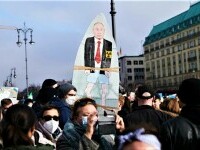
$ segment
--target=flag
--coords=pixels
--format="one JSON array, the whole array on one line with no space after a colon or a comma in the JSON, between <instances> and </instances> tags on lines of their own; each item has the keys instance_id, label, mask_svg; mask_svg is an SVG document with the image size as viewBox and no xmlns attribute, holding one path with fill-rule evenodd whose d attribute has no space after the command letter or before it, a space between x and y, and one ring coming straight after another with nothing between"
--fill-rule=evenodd
<instances>
[{"instance_id":1,"label":"flag","mask_svg":"<svg viewBox=\"0 0 200 150\"><path fill-rule=\"evenodd\" d=\"M120 50L119 54L121 57L122 53L122 48L120 46Z\"/></svg>"},{"instance_id":2,"label":"flag","mask_svg":"<svg viewBox=\"0 0 200 150\"><path fill-rule=\"evenodd\" d=\"M29 95L28 94L28 99L33 99L33 95L31 91Z\"/></svg>"},{"instance_id":3,"label":"flag","mask_svg":"<svg viewBox=\"0 0 200 150\"><path fill-rule=\"evenodd\" d=\"M117 51L117 55L120 56L122 55L122 50L121 47L119 51Z\"/></svg>"}]
</instances>

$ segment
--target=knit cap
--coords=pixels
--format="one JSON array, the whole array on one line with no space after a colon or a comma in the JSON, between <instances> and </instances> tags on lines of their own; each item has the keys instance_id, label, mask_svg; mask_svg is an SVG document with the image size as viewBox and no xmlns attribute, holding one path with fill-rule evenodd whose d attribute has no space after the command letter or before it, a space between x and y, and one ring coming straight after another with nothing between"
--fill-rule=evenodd
<instances>
[{"instance_id":1,"label":"knit cap","mask_svg":"<svg viewBox=\"0 0 200 150\"><path fill-rule=\"evenodd\" d=\"M69 92L70 91L72 90L77 91L77 90L73 85L69 83L64 83L66 84L61 84L58 89L58 97L62 99L63 97L64 99L65 95L67 95Z\"/></svg>"}]
</instances>

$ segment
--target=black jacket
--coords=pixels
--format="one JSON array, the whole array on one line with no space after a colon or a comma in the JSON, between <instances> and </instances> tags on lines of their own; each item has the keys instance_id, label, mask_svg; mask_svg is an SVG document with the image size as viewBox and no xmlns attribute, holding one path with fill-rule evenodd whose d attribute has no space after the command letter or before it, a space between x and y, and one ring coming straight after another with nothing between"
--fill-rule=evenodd
<instances>
[{"instance_id":1,"label":"black jacket","mask_svg":"<svg viewBox=\"0 0 200 150\"><path fill-rule=\"evenodd\" d=\"M161 125L166 121L172 118L171 116L158 110L156 110L151 106L147 105L143 105L135 108L131 113L127 115L124 122L125 122L125 127L128 128L134 129L135 128L140 128L142 127L148 130L154 129L155 131L155 132L159 133Z\"/></svg>"},{"instance_id":2,"label":"black jacket","mask_svg":"<svg viewBox=\"0 0 200 150\"><path fill-rule=\"evenodd\" d=\"M165 150L179 150L177 149L184 150L196 150L200 149L200 106L190 106L191 107L187 106L183 107L179 117L177 117L164 123L161 129L161 137L162 149Z\"/></svg>"},{"instance_id":3,"label":"black jacket","mask_svg":"<svg viewBox=\"0 0 200 150\"><path fill-rule=\"evenodd\" d=\"M95 42L94 37L90 37L86 39L84 53L84 61L85 67L90 67L95 68L94 51L95 53ZM111 62L112 52L112 42L109 41L104 39L103 42L103 47L101 57L102 55L101 59L102 57L101 64L101 68L110 68ZM104 74L106 73L102 70L101 69L100 74ZM96 70L90 70L91 74L92 73ZM107 55L110 54L111 54L111 55Z\"/></svg>"}]
</instances>

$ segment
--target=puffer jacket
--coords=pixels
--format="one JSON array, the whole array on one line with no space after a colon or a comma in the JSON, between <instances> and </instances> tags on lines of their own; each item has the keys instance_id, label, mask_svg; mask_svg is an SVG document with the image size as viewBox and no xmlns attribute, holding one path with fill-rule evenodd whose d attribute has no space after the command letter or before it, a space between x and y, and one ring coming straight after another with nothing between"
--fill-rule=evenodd
<instances>
[{"instance_id":1,"label":"puffer jacket","mask_svg":"<svg viewBox=\"0 0 200 150\"><path fill-rule=\"evenodd\" d=\"M184 150L196 150L200 149L200 106L187 106L183 107L181 112L179 116L164 123L163 124L161 129L161 133L160 138L161 136L162 149L165 150L179 150L177 149Z\"/></svg>"}]
</instances>

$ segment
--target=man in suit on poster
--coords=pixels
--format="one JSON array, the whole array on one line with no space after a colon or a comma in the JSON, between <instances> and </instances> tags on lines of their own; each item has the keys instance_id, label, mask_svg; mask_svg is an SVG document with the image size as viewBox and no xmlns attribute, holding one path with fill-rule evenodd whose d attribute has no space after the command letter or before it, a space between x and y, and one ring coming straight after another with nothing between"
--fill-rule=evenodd
<instances>
[{"instance_id":1,"label":"man in suit on poster","mask_svg":"<svg viewBox=\"0 0 200 150\"><path fill-rule=\"evenodd\" d=\"M103 24L100 22L96 22L93 27L93 32L94 36L92 37L88 37L85 42L84 55L84 60L85 68L86 66L85 72L87 75L87 83L88 81L85 91L87 97L92 97L91 92L97 81L98 79L98 83L101 84L101 95L102 105L103 105L107 104L105 103L108 85L109 83L109 78L110 74L108 70L108 67L109 69L111 65L112 49L112 42L108 41L109 40L104 39L105 28Z\"/></svg>"}]
</instances>

